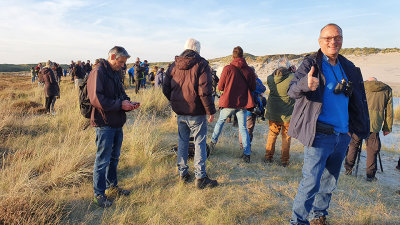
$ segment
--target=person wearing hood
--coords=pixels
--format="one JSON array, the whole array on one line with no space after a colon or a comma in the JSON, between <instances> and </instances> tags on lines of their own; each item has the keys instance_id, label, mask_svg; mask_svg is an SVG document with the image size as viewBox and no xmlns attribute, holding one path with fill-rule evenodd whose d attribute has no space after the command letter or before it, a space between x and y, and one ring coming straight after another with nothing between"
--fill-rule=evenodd
<instances>
[{"instance_id":1,"label":"person wearing hood","mask_svg":"<svg viewBox=\"0 0 400 225\"><path fill-rule=\"evenodd\" d=\"M230 116L234 114L237 116L239 129L242 139L243 151L242 158L246 163L250 163L251 147L249 134L246 126L247 116L247 110L256 107L251 93L256 89L256 76L254 72L247 64L243 56L243 50L239 45L233 49L233 61L223 69L218 85L218 89L223 92L219 101L219 106L221 109L219 118L215 126L209 146L211 154L214 150L226 119Z\"/></svg>"},{"instance_id":2,"label":"person wearing hood","mask_svg":"<svg viewBox=\"0 0 400 225\"><path fill-rule=\"evenodd\" d=\"M287 91L289 87L289 82L293 79L295 71L292 71L294 67L280 67L267 77L267 83L270 91L267 102L267 106L266 117L269 122L269 129L266 147L266 152L264 161L268 163L272 162L273 157L275 150L275 144L277 138L280 132L282 136L281 157L281 163L284 168L289 164L289 156L291 137L287 134L294 105L294 100L287 95Z\"/></svg>"},{"instance_id":3,"label":"person wearing hood","mask_svg":"<svg viewBox=\"0 0 400 225\"><path fill-rule=\"evenodd\" d=\"M52 68L54 64L49 60L48 60L45 67L40 70L40 80L38 80L44 84L45 100L45 106L47 114L50 114L55 115L54 106L56 98L59 94L60 89L53 71L51 68Z\"/></svg>"},{"instance_id":4,"label":"person wearing hood","mask_svg":"<svg viewBox=\"0 0 400 225\"><path fill-rule=\"evenodd\" d=\"M194 161L195 175L195 188L202 189L207 187L211 188L217 186L218 182L209 178L206 172L206 165L207 153L206 149L207 121L208 114L208 122L212 122L216 111L214 103L212 99L212 79L209 65L207 61L199 55L200 51L200 42L191 38L186 41L183 52L180 56L176 56L174 63L171 64L166 72L163 84L163 93L170 102L172 109L177 115L178 132L179 136L177 159L177 164L180 180L186 183L190 181L190 176L187 165L189 141L191 133L194 139L195 149Z\"/></svg>"},{"instance_id":5,"label":"person wearing hood","mask_svg":"<svg viewBox=\"0 0 400 225\"><path fill-rule=\"evenodd\" d=\"M392 131L393 117L393 100L391 87L373 77L372 77L365 81L364 82L370 120L370 133L369 137L365 139L366 143L367 156L366 165L366 177L367 181L374 181L378 179L375 176L377 169L377 156L380 152L381 144L379 133L382 129L384 137ZM353 135L349 147L344 166L346 170L346 175L351 175L353 167L356 160L357 152L363 140L356 135Z\"/></svg>"}]
</instances>

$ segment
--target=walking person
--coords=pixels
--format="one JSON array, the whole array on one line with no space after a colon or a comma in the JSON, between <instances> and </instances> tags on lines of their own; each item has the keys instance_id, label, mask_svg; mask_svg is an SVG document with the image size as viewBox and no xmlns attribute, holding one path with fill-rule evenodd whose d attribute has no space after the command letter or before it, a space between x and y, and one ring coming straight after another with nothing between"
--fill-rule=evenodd
<instances>
[{"instance_id":1,"label":"walking person","mask_svg":"<svg viewBox=\"0 0 400 225\"><path fill-rule=\"evenodd\" d=\"M289 86L288 95L296 100L288 131L288 135L298 139L304 146L304 162L302 170L303 177L300 182L296 196L293 203L291 224L328 224L326 218L333 190L336 189L341 166L349 143L351 134L355 134L361 138L366 138L369 134L369 123L368 110L361 71L354 64L338 53L342 47L343 35L342 30L337 24L328 24L321 29L318 41L321 48L315 53L305 57ZM312 219L309 223L308 216Z\"/></svg>"},{"instance_id":2,"label":"walking person","mask_svg":"<svg viewBox=\"0 0 400 225\"><path fill-rule=\"evenodd\" d=\"M218 85L218 89L223 92L219 101L219 107L221 108L219 118L214 128L211 140L209 144L210 152L214 152L214 150L226 119L233 114L237 115L240 134L242 138L243 151L242 158L246 163L250 163L251 148L250 139L246 124L247 116L247 109L255 108L255 105L251 93L256 89L256 76L254 72L247 64L243 56L243 50L239 45L233 49L233 59L230 65L225 66L222 72Z\"/></svg>"},{"instance_id":3,"label":"walking person","mask_svg":"<svg viewBox=\"0 0 400 225\"><path fill-rule=\"evenodd\" d=\"M377 157L381 148L381 143L379 133L382 130L384 136L388 135L392 131L393 119L393 100L391 87L373 77L364 82L364 83L367 100L370 123L370 136L365 140L367 153L366 168L366 181L376 181L377 179L375 176L377 169ZM351 175L356 159L357 153L362 141L356 134L353 134L348 150L344 165L347 175Z\"/></svg>"},{"instance_id":4,"label":"walking person","mask_svg":"<svg viewBox=\"0 0 400 225\"><path fill-rule=\"evenodd\" d=\"M48 60L45 67L43 67L40 71L40 82L44 83L45 101L45 106L47 114L50 114L55 115L54 106L56 98L59 94L59 86L56 80L56 78L52 69L50 69L54 66L53 63L49 60Z\"/></svg>"},{"instance_id":5,"label":"walking person","mask_svg":"<svg viewBox=\"0 0 400 225\"><path fill-rule=\"evenodd\" d=\"M189 141L192 134L195 146L195 153L193 162L195 170L195 188L202 189L207 187L211 188L218 185L217 181L209 178L206 172L206 165L207 153L206 149L207 121L212 122L216 111L214 103L212 100L212 93L211 84L212 80L209 65L207 61L199 55L200 51L200 42L191 38L186 41L184 48L185 49L180 55L175 57L175 61L167 70L163 85L163 92L171 104L173 111L177 114L178 132L179 141L178 145L177 164L180 180L187 182L190 180L189 166L187 165Z\"/></svg>"},{"instance_id":6,"label":"walking person","mask_svg":"<svg viewBox=\"0 0 400 225\"><path fill-rule=\"evenodd\" d=\"M117 192L117 194L126 196L130 194L130 190L124 190L118 186L117 173L117 168L123 140L123 126L126 121L126 112L133 110L139 107L139 103L134 102L130 102L130 98L126 94L120 79L120 72L130 55L123 47L115 46L109 51L107 60L101 59L98 64L91 72L87 81L87 91L90 102L93 106L90 122L93 127L95 127L97 148L96 157L94 164L93 178L94 196L94 203L101 207L108 207L112 205L112 201L105 194L106 189Z\"/></svg>"},{"instance_id":7,"label":"walking person","mask_svg":"<svg viewBox=\"0 0 400 225\"><path fill-rule=\"evenodd\" d=\"M291 68L280 67L267 77L267 83L270 91L267 102L266 118L268 119L269 129L266 147L266 152L264 162L271 163L275 152L275 146L278 135L281 133L282 138L281 147L281 165L284 167L288 166L290 155L289 153L290 149L291 137L287 134L294 105L294 99L290 98L287 93L290 83L294 76L294 72Z\"/></svg>"}]
</instances>

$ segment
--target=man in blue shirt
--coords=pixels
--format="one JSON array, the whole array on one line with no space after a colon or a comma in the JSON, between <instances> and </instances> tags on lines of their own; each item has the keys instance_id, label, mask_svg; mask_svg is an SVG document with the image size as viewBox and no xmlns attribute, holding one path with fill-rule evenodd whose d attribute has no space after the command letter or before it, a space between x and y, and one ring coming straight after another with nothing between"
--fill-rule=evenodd
<instances>
[{"instance_id":1,"label":"man in blue shirt","mask_svg":"<svg viewBox=\"0 0 400 225\"><path fill-rule=\"evenodd\" d=\"M291 224L309 224L308 217L310 213L310 224L326 224L326 217L333 190L336 188L342 162L345 156L347 147L350 141L350 137L353 133L364 138L369 134L369 119L365 93L362 76L359 68L355 67L354 64L339 54L343 39L342 30L337 24L328 24L321 29L319 39L320 50L316 53L305 57L289 86L288 95L296 100L295 106L289 128L288 135L297 139L305 145L304 154L303 177L299 185L297 194L294 201Z\"/></svg>"}]
</instances>

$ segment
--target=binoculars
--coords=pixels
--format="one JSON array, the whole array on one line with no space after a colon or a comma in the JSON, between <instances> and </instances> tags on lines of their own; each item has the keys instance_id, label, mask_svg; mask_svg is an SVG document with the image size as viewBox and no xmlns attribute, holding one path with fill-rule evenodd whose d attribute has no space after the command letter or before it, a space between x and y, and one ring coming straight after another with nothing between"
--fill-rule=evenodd
<instances>
[{"instance_id":1,"label":"binoculars","mask_svg":"<svg viewBox=\"0 0 400 225\"><path fill-rule=\"evenodd\" d=\"M343 94L347 97L350 97L352 94L352 82L350 81L347 82L344 78L343 80L342 78L341 83L337 83L336 88L335 86L334 93L336 94L345 93Z\"/></svg>"}]
</instances>

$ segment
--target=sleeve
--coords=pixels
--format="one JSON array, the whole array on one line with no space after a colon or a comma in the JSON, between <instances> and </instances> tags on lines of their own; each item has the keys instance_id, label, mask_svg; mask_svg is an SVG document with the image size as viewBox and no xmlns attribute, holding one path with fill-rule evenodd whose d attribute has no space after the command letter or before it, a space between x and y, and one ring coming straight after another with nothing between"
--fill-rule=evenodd
<instances>
[{"instance_id":1,"label":"sleeve","mask_svg":"<svg viewBox=\"0 0 400 225\"><path fill-rule=\"evenodd\" d=\"M230 69L229 70L229 66L225 66L221 74L220 81L219 79L218 85L217 87L219 91L223 92L224 90L226 79L227 76Z\"/></svg>"},{"instance_id":2,"label":"sleeve","mask_svg":"<svg viewBox=\"0 0 400 225\"><path fill-rule=\"evenodd\" d=\"M389 89L388 100L386 107L385 114L384 125L383 123L382 131L385 131L392 132L393 116L393 100L392 91L393 90Z\"/></svg>"},{"instance_id":3,"label":"sleeve","mask_svg":"<svg viewBox=\"0 0 400 225\"><path fill-rule=\"evenodd\" d=\"M102 72L101 70L97 70L92 74L90 75L88 80L87 87L88 96L90 100L90 103L97 109L105 111L121 111L122 101L121 99L117 99L111 98L105 95L104 83L105 76Z\"/></svg>"},{"instance_id":4,"label":"sleeve","mask_svg":"<svg viewBox=\"0 0 400 225\"><path fill-rule=\"evenodd\" d=\"M289 85L288 94L288 96L294 99L296 99L300 98L306 94L304 93L311 91L308 86L308 80L307 76L309 71L311 70L312 64L312 60L307 58L305 58L299 68L296 72L293 79L292 80Z\"/></svg>"},{"instance_id":5,"label":"sleeve","mask_svg":"<svg viewBox=\"0 0 400 225\"><path fill-rule=\"evenodd\" d=\"M206 113L206 114L211 115L215 114L216 111L212 95L212 77L209 65L207 63L202 69L200 73L199 80L198 93L200 97L200 99L205 109Z\"/></svg>"},{"instance_id":6,"label":"sleeve","mask_svg":"<svg viewBox=\"0 0 400 225\"><path fill-rule=\"evenodd\" d=\"M174 64L172 64L168 69L166 72L163 82L162 90L164 95L165 95L168 100L170 100L171 94L171 79L172 81L171 73L174 66Z\"/></svg>"}]
</instances>

